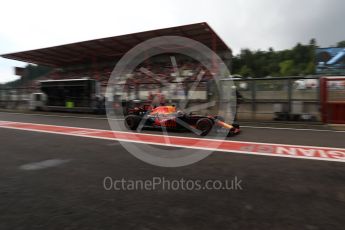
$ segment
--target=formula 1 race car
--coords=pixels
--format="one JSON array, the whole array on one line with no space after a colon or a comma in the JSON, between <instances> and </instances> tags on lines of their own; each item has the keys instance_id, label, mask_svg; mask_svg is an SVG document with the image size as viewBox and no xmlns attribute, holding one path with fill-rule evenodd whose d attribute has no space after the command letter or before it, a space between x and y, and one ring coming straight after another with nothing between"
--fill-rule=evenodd
<instances>
[{"instance_id":1,"label":"formula 1 race car","mask_svg":"<svg viewBox=\"0 0 345 230\"><path fill-rule=\"evenodd\" d=\"M206 116L200 115L188 114L182 111L176 111L176 108L173 106L161 106L153 108L149 105L145 105L147 106L138 107L129 110L129 114L125 118L125 124L126 128L132 130L136 130L144 128L154 128L182 130L188 130L193 132L201 136L205 136L210 133L211 130L214 130L218 132L226 132L228 136L231 136L240 133L240 128L238 124L232 124L232 125L225 123L223 118L219 116Z\"/></svg>"}]
</instances>

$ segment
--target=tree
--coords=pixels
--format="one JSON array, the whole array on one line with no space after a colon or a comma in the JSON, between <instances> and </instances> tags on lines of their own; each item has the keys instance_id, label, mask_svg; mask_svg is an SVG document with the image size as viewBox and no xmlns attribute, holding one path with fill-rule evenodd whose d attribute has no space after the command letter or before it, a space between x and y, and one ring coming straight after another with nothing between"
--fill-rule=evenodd
<instances>
[{"instance_id":1,"label":"tree","mask_svg":"<svg viewBox=\"0 0 345 230\"><path fill-rule=\"evenodd\" d=\"M269 76L278 76L305 75L315 74L315 57L317 45L316 38L310 39L308 44L297 43L293 48L280 51L276 51L271 47L266 51L259 50L253 51L249 49L242 49L239 55L235 56L233 59L232 72L235 74L240 74L244 76L262 77ZM345 47L345 41L343 41L338 43L339 46Z\"/></svg>"},{"instance_id":2,"label":"tree","mask_svg":"<svg viewBox=\"0 0 345 230\"><path fill-rule=\"evenodd\" d=\"M280 68L280 74L283 76L288 76L295 75L294 68L294 61L292 60L286 60L284 61L283 61L279 64Z\"/></svg>"},{"instance_id":3,"label":"tree","mask_svg":"<svg viewBox=\"0 0 345 230\"><path fill-rule=\"evenodd\" d=\"M311 38L313 39L310 39L309 44L309 46L313 46L316 47L317 46L317 42L315 38Z\"/></svg>"},{"instance_id":4,"label":"tree","mask_svg":"<svg viewBox=\"0 0 345 230\"><path fill-rule=\"evenodd\" d=\"M243 65L245 66L242 66L239 72L239 76L240 75L244 77L246 77L253 76L253 72L247 65Z\"/></svg>"},{"instance_id":5,"label":"tree","mask_svg":"<svg viewBox=\"0 0 345 230\"><path fill-rule=\"evenodd\" d=\"M24 73L25 73L23 77L17 80L8 83L5 85L12 87L17 87L22 85L44 75L52 71L52 68L50 67L38 65L34 65L28 64L25 68Z\"/></svg>"},{"instance_id":6,"label":"tree","mask_svg":"<svg viewBox=\"0 0 345 230\"><path fill-rule=\"evenodd\" d=\"M345 40L341 41L337 43L337 47L339 47L344 48L345 46Z\"/></svg>"},{"instance_id":7,"label":"tree","mask_svg":"<svg viewBox=\"0 0 345 230\"><path fill-rule=\"evenodd\" d=\"M310 61L307 66L304 72L304 74L309 75L315 74L315 70L316 66L315 68L315 63L314 61Z\"/></svg>"}]
</instances>

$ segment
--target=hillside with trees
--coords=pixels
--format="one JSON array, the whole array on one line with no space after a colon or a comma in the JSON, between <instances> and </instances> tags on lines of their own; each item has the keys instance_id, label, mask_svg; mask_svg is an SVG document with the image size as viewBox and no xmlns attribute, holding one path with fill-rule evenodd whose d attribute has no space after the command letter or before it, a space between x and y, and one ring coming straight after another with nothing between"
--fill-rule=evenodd
<instances>
[{"instance_id":1,"label":"hillside with trees","mask_svg":"<svg viewBox=\"0 0 345 230\"><path fill-rule=\"evenodd\" d=\"M267 51L260 51L262 50L253 51L246 49L242 49L239 55L233 57L232 73L240 75L243 77L264 77L269 76L273 77L286 76L290 76L311 75L315 74L315 49L318 47L315 39L311 39L307 45L305 45L298 43L291 49L279 51L274 51L272 47ZM337 43L336 47L345 47L345 41L341 41Z\"/></svg>"},{"instance_id":2,"label":"hillside with trees","mask_svg":"<svg viewBox=\"0 0 345 230\"><path fill-rule=\"evenodd\" d=\"M7 83L6 86L13 87L19 87L44 75L52 71L52 68L44 66L38 65L33 65L29 64L25 67L24 72L24 74L20 79Z\"/></svg>"}]
</instances>

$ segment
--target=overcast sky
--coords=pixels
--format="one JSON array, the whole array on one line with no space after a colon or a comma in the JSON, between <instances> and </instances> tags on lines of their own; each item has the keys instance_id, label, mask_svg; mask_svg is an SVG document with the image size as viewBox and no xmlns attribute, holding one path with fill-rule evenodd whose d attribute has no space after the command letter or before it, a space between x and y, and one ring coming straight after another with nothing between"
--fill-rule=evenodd
<instances>
[{"instance_id":1,"label":"overcast sky","mask_svg":"<svg viewBox=\"0 0 345 230\"><path fill-rule=\"evenodd\" d=\"M42 0L25 1L11 0L2 0L0 11L0 54L46 47L85 40L100 38L148 30L200 22L207 22L219 35L236 54L242 48L267 50L270 46L277 50L290 48L298 42L307 43L312 38L316 38L319 46L330 46L341 40L345 40L345 27L344 23L345 1L341 0L207 0L120 0L102 1ZM16 79L13 73L13 66L24 66L25 63L0 58L0 83Z\"/></svg>"}]
</instances>

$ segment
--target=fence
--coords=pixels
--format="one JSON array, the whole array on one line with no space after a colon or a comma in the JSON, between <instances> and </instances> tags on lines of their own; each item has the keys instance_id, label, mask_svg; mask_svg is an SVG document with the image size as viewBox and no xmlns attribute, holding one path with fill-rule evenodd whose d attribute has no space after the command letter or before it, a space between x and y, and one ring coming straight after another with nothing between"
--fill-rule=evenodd
<instances>
[{"instance_id":1,"label":"fence","mask_svg":"<svg viewBox=\"0 0 345 230\"><path fill-rule=\"evenodd\" d=\"M0 108L11 109L29 109L29 105L31 94L37 91L35 88L27 87L29 88L0 88Z\"/></svg>"},{"instance_id":2,"label":"fence","mask_svg":"<svg viewBox=\"0 0 345 230\"><path fill-rule=\"evenodd\" d=\"M282 120L305 121L320 121L320 102L319 77L310 78L292 77L280 78L241 79L235 79L234 82L240 95L243 97L243 101L238 105L238 116L240 120ZM226 84L226 79L223 84Z\"/></svg>"},{"instance_id":3,"label":"fence","mask_svg":"<svg viewBox=\"0 0 345 230\"><path fill-rule=\"evenodd\" d=\"M308 78L291 77L285 78L239 79L234 80L237 89L243 100L238 106L238 120L263 120L268 121L272 120L321 121L320 117L320 100L319 77ZM30 95L37 90L33 88L20 88L0 89L0 107L10 109L29 109ZM207 83L201 83L191 92L189 92L189 100L193 103L200 103L205 102L210 99L212 87ZM183 100L186 93L181 83L175 85L171 84L170 88L175 90L168 93L163 90L162 93L166 95L170 101ZM127 95L129 99L143 99L147 97L153 89L151 89L146 86L141 85L136 89L129 89ZM221 81L222 91L228 91L232 84L228 78ZM118 94L115 89L114 95ZM105 92L104 88L102 91Z\"/></svg>"}]
</instances>

